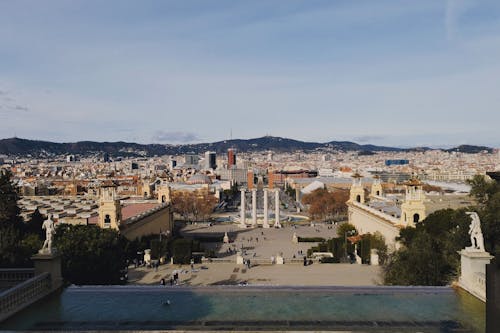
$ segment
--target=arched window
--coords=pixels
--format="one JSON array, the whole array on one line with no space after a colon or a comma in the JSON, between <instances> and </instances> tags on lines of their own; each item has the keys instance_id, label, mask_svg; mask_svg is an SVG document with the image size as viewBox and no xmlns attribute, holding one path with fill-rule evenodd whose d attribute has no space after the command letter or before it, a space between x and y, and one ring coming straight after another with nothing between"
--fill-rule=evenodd
<instances>
[{"instance_id":1,"label":"arched window","mask_svg":"<svg viewBox=\"0 0 500 333\"><path fill-rule=\"evenodd\" d=\"M419 220L420 218L418 213L417 213L413 215L413 222L415 223L419 222Z\"/></svg>"},{"instance_id":2,"label":"arched window","mask_svg":"<svg viewBox=\"0 0 500 333\"><path fill-rule=\"evenodd\" d=\"M377 190L376 193L377 197L378 196L380 195L380 191Z\"/></svg>"},{"instance_id":3,"label":"arched window","mask_svg":"<svg viewBox=\"0 0 500 333\"><path fill-rule=\"evenodd\" d=\"M164 195L163 194L161 199L162 203L165 203L166 201L166 196Z\"/></svg>"},{"instance_id":4,"label":"arched window","mask_svg":"<svg viewBox=\"0 0 500 333\"><path fill-rule=\"evenodd\" d=\"M105 216L104 222L105 224L109 224L111 221L110 216L111 215L107 214Z\"/></svg>"},{"instance_id":5,"label":"arched window","mask_svg":"<svg viewBox=\"0 0 500 333\"><path fill-rule=\"evenodd\" d=\"M361 196L359 195L356 196L356 201L359 202L361 202Z\"/></svg>"},{"instance_id":6,"label":"arched window","mask_svg":"<svg viewBox=\"0 0 500 333\"><path fill-rule=\"evenodd\" d=\"M148 196L147 192L144 192L144 197L147 197Z\"/></svg>"}]
</instances>

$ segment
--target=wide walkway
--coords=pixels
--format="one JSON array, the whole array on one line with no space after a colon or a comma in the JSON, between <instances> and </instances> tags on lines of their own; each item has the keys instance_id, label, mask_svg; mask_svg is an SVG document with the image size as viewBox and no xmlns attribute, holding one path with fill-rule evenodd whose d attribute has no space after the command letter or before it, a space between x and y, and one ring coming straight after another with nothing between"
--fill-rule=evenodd
<instances>
[{"instance_id":1,"label":"wide walkway","mask_svg":"<svg viewBox=\"0 0 500 333\"><path fill-rule=\"evenodd\" d=\"M194 286L217 285L233 285L241 283L247 283L251 285L288 285L311 286L370 286L381 284L379 267L375 266L351 264L322 264L316 263L305 267L299 264L269 265L261 265L248 269L244 266L231 263L212 263L208 264L196 264L192 272L190 265L162 265L157 270L144 267L129 269L129 284L159 284L161 279L169 280L174 271L179 272L180 285Z\"/></svg>"},{"instance_id":2,"label":"wide walkway","mask_svg":"<svg viewBox=\"0 0 500 333\"><path fill-rule=\"evenodd\" d=\"M336 225L327 224L305 225L299 225L295 227L286 227L278 229L272 228L267 229L261 228L252 228L242 229L233 224L222 224L210 226L206 225L195 224L184 227L181 233L185 236L192 236L199 234L207 236L214 235L222 236L226 231L230 239L230 244L214 243L208 243L204 244L205 248L213 247L219 257L229 259L235 262L236 258L235 252L238 250L243 250L243 256L247 259L267 260L271 261L272 256L276 257L281 252L285 260L296 259L301 259L306 253L309 248L318 243L292 243L294 233L299 237L321 237L326 239L337 237ZM228 251L228 249L234 250L232 255Z\"/></svg>"},{"instance_id":3,"label":"wide walkway","mask_svg":"<svg viewBox=\"0 0 500 333\"><path fill-rule=\"evenodd\" d=\"M292 241L294 233L299 237L321 237L327 239L337 236L336 225L327 224L305 225L275 229L252 228L242 229L234 224L192 224L184 227L181 232L185 237L200 235L211 237L217 236L221 238L226 231L230 239L230 243L203 243L205 248L212 248L222 262L215 262L203 264L196 264L193 271L189 265L182 266L169 264L160 266L157 270L145 267L131 268L128 275L130 284L159 284L162 277L168 282L174 271L179 272L179 282L183 285L199 286L212 285L233 285L241 283L247 283L253 285L292 285L315 286L323 285L340 286L369 286L381 284L380 267L374 266L351 264L325 264L315 263L304 267L301 260L308 249L318 243L296 243ZM250 269L236 263L236 251L241 251L245 259L249 259L252 264ZM271 264L271 257L275 257L281 253L285 261L284 265Z\"/></svg>"}]
</instances>

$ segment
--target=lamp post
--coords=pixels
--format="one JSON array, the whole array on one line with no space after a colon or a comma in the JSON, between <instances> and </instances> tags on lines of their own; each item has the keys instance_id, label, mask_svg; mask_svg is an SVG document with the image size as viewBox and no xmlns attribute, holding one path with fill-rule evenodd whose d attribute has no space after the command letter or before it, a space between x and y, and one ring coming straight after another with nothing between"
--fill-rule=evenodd
<instances>
[{"instance_id":1,"label":"lamp post","mask_svg":"<svg viewBox=\"0 0 500 333\"><path fill-rule=\"evenodd\" d=\"M348 259L347 244L347 235L354 235L356 231L354 230L350 230L345 232L345 252L346 260Z\"/></svg>"}]
</instances>

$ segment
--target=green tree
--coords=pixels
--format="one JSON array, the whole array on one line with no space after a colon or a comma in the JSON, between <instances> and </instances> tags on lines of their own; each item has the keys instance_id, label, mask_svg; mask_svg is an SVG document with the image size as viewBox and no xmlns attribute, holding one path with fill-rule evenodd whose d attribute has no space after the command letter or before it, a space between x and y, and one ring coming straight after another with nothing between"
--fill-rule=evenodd
<instances>
[{"instance_id":1,"label":"green tree","mask_svg":"<svg viewBox=\"0 0 500 333\"><path fill-rule=\"evenodd\" d=\"M22 241L24 234L24 224L20 216L20 209L17 204L19 198L17 190L11 180L11 173L8 171L0 171L0 267L25 267L30 265L30 255L23 246Z\"/></svg>"},{"instance_id":2,"label":"green tree","mask_svg":"<svg viewBox=\"0 0 500 333\"><path fill-rule=\"evenodd\" d=\"M485 176L481 175L476 175L471 179L466 182L471 186L470 195L476 199L480 205L486 205L489 199L494 195L500 191L500 185L494 181L488 180Z\"/></svg>"},{"instance_id":3,"label":"green tree","mask_svg":"<svg viewBox=\"0 0 500 333\"><path fill-rule=\"evenodd\" d=\"M388 263L384 268L385 278L385 284L394 285L446 285L458 276L459 260L458 251L469 245L468 228L471 219L465 214L465 209L459 210L446 209L434 212L428 216L425 220L413 227L403 228L398 239L401 243L402 247L389 256Z\"/></svg>"},{"instance_id":4,"label":"green tree","mask_svg":"<svg viewBox=\"0 0 500 333\"><path fill-rule=\"evenodd\" d=\"M115 284L119 284L123 283L123 273L126 268L126 256L127 240L121 236L117 231L110 229L102 229L97 226L91 225L74 225L62 224L57 227L54 237L54 246L62 255L62 274L65 279L70 282L78 285Z\"/></svg>"},{"instance_id":5,"label":"green tree","mask_svg":"<svg viewBox=\"0 0 500 333\"><path fill-rule=\"evenodd\" d=\"M353 235L357 235L358 233L355 226L349 223L343 223L339 225L337 229L337 236L343 239L347 236L348 237Z\"/></svg>"},{"instance_id":6,"label":"green tree","mask_svg":"<svg viewBox=\"0 0 500 333\"><path fill-rule=\"evenodd\" d=\"M44 217L43 216L39 211L37 208L30 216L30 220L26 223L25 230L27 233L37 235L44 240L45 236L45 232L42 228L42 225L44 221Z\"/></svg>"}]
</instances>

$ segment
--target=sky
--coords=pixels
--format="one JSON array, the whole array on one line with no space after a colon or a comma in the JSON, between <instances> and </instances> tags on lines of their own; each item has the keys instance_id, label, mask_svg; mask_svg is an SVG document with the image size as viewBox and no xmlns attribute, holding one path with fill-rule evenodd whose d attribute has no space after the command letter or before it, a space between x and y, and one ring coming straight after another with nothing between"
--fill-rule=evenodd
<instances>
[{"instance_id":1,"label":"sky","mask_svg":"<svg viewBox=\"0 0 500 333\"><path fill-rule=\"evenodd\" d=\"M500 0L358 0L256 0L248 1L220 0L138 1L0 0L0 138L16 137L61 142L72 142L82 140L172 144L217 141L231 138L252 138L270 135L319 142L342 140L401 147L418 146L444 147L472 144L500 147Z\"/></svg>"}]
</instances>

